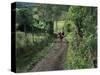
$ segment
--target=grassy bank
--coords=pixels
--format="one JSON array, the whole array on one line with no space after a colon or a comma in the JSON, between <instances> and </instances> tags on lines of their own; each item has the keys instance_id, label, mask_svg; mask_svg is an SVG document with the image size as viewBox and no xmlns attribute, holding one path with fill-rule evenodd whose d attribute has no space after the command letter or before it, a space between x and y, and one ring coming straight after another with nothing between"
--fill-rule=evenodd
<instances>
[{"instance_id":1,"label":"grassy bank","mask_svg":"<svg viewBox=\"0 0 100 75\"><path fill-rule=\"evenodd\" d=\"M53 40L52 36L50 39L50 36L42 34L40 35L32 35L31 33L27 33L27 34L26 36L24 32L17 32L16 35L17 39L16 37L16 71L19 72L26 72L31 70L34 65L38 62L48 53L48 49L46 48L50 48L48 47L52 46L52 43L51 43Z\"/></svg>"}]
</instances>

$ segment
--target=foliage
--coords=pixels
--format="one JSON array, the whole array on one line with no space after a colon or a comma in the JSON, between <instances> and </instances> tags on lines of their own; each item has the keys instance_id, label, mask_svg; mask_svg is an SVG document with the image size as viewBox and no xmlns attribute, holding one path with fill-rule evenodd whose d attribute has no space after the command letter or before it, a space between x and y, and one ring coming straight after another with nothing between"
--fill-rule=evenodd
<instances>
[{"instance_id":1,"label":"foliage","mask_svg":"<svg viewBox=\"0 0 100 75\"><path fill-rule=\"evenodd\" d=\"M65 63L66 69L87 68L96 67L93 65L96 65L92 62L95 60L97 60L97 40L96 42L97 38L97 22L96 24L97 18L96 20L97 16L96 18L97 14L95 13L97 13L97 9L94 7L86 7L72 6L68 9L70 10L67 12L68 17L67 15L67 22L65 26L67 27L66 31L67 35L67 39L69 42L68 54L67 59L68 62ZM72 55L69 55L70 54Z\"/></svg>"},{"instance_id":2,"label":"foliage","mask_svg":"<svg viewBox=\"0 0 100 75\"><path fill-rule=\"evenodd\" d=\"M32 27L33 21L32 12L30 7L30 9L28 8L23 8L19 9L16 9L16 14L17 12L16 16L16 20L19 26L17 27L19 31L20 30L26 32L30 32Z\"/></svg>"},{"instance_id":3,"label":"foliage","mask_svg":"<svg viewBox=\"0 0 100 75\"><path fill-rule=\"evenodd\" d=\"M26 36L24 32L17 31L16 34L16 70L17 72L21 72L24 71L24 72L33 69L31 67L35 65L39 60L45 56L48 51L48 46L50 46L53 40L53 38L48 35L45 35L45 37L42 33L41 35L35 34L34 37L31 33L27 33L27 34ZM33 40L34 38L34 42ZM51 39L48 39L49 38Z\"/></svg>"},{"instance_id":4,"label":"foliage","mask_svg":"<svg viewBox=\"0 0 100 75\"><path fill-rule=\"evenodd\" d=\"M72 69L91 68L96 66L93 66L98 64L96 63L95 65L94 62L92 61L96 60L97 61L97 8L95 7L71 6L59 5L41 4L35 4L19 3L18 5L17 3L16 14L16 60L17 70L18 72L31 70L34 65L38 62L49 52L48 49L52 44L56 38L52 37L54 33L64 31L64 35L68 42L68 48L65 63L64 67L66 68L64 69Z\"/></svg>"}]
</instances>

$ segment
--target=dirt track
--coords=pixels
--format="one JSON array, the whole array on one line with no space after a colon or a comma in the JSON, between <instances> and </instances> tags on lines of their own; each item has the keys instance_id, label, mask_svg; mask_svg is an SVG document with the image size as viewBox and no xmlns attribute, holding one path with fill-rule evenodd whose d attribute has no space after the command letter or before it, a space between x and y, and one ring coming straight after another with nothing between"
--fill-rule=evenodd
<instances>
[{"instance_id":1,"label":"dirt track","mask_svg":"<svg viewBox=\"0 0 100 75\"><path fill-rule=\"evenodd\" d=\"M62 41L64 42L59 41L59 39L58 39L54 41L56 42L55 43L53 48L49 48L50 51L49 52L47 55L48 56L44 56L46 57L44 58L39 62L36 64L32 70L32 71L36 72L34 71L46 71L59 70L63 70L64 69L63 64L64 66L64 61L67 48L65 47L67 46L65 40Z\"/></svg>"}]
</instances>

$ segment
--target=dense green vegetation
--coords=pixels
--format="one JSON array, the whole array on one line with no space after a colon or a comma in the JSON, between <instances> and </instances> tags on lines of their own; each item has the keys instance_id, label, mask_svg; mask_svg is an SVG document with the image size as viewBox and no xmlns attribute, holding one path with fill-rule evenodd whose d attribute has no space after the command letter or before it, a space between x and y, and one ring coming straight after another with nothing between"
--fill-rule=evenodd
<instances>
[{"instance_id":1,"label":"dense green vegetation","mask_svg":"<svg viewBox=\"0 0 100 75\"><path fill-rule=\"evenodd\" d=\"M55 34L54 36L54 29L55 31L54 26L56 26L57 26L57 22L55 21L57 21L64 11L66 7L65 8L61 8L60 6L60 8L56 5L51 6L51 5L34 4L26 3L17 3L16 6L17 7L16 10L16 31L17 29L16 36L16 62L17 72L27 71L32 69L36 63L40 61L49 51L48 51L49 49L47 48L52 47L50 46L54 44L51 42L53 42L55 38L54 39ZM55 23L56 25L54 25L54 22L56 22L56 23ZM59 10L58 12L55 11ZM62 29L60 28L59 28L60 30ZM62 7L64 7L63 5ZM63 11L60 11L61 10ZM51 15L48 15L49 14Z\"/></svg>"},{"instance_id":2,"label":"dense green vegetation","mask_svg":"<svg viewBox=\"0 0 100 75\"><path fill-rule=\"evenodd\" d=\"M66 59L64 64L64 68L67 69L72 69L87 68L91 68L96 67L97 63L96 64L97 58L97 8L95 7L91 7L73 6L58 5L40 4L22 3L17 3L16 12L16 62L17 72L21 72L30 71L34 65L38 62L49 53L48 48L54 46L54 40L58 38L55 37L55 33L64 31L65 35L64 35L66 40L68 41L67 46L68 44L66 51L67 49Z\"/></svg>"},{"instance_id":3,"label":"dense green vegetation","mask_svg":"<svg viewBox=\"0 0 100 75\"><path fill-rule=\"evenodd\" d=\"M66 35L66 37L69 43L67 44L69 45L68 49L67 58L67 62L65 64L65 68L68 69L75 69L90 68L96 67L97 63L96 64L97 58L97 9L92 7L83 7L75 6L71 6L68 11L67 14L67 19L65 27L67 37Z\"/></svg>"}]
</instances>

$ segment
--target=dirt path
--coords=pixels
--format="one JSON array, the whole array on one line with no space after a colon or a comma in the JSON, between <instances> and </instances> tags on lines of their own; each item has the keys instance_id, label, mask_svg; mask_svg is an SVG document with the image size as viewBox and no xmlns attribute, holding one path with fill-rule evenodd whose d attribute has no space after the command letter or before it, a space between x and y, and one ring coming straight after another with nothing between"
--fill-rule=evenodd
<instances>
[{"instance_id":1,"label":"dirt path","mask_svg":"<svg viewBox=\"0 0 100 75\"><path fill-rule=\"evenodd\" d=\"M39 62L36 64L32 70L33 71L48 71L57 70L61 70L65 69L63 68L65 56L66 50L66 45L67 47L65 40L62 41L64 42L59 41L59 39L58 39L54 41L55 43L53 48L49 48L50 52L46 55L48 56L44 56L46 57L44 58Z\"/></svg>"}]
</instances>

